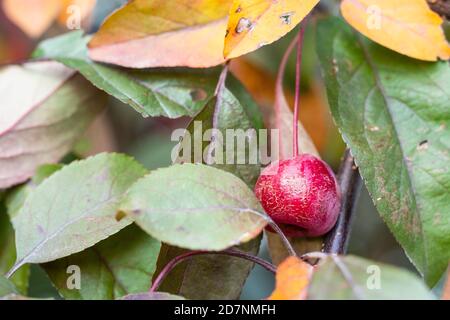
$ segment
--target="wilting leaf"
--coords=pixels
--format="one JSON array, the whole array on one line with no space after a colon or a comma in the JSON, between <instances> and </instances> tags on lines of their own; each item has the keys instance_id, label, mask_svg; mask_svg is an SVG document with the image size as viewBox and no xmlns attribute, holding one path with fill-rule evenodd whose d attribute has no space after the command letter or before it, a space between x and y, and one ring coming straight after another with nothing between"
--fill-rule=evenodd
<instances>
[{"instance_id":1,"label":"wilting leaf","mask_svg":"<svg viewBox=\"0 0 450 320\"><path fill-rule=\"evenodd\" d=\"M385 300L416 299L420 300L424 299L434 299L434 297L419 278L410 272L406 270L353 256L335 257L329 256L322 261L315 268L308 291L308 300L348 300L361 299L376 300L380 299Z\"/></svg>"},{"instance_id":2,"label":"wilting leaf","mask_svg":"<svg viewBox=\"0 0 450 320\"><path fill-rule=\"evenodd\" d=\"M4 276L0 275L0 297L3 297L8 295L17 293L17 289L15 287L13 283L6 278Z\"/></svg>"},{"instance_id":3,"label":"wilting leaf","mask_svg":"<svg viewBox=\"0 0 450 320\"><path fill-rule=\"evenodd\" d=\"M138 225L151 235L165 243L192 250L208 250L217 251L246 242L256 237L266 225L266 221L263 215L258 201L251 190L237 177L229 173L210 167L202 165L185 164L157 170L135 183L128 192L120 208L134 218Z\"/></svg>"},{"instance_id":4,"label":"wilting leaf","mask_svg":"<svg viewBox=\"0 0 450 320\"><path fill-rule=\"evenodd\" d=\"M182 116L194 116L204 105L207 98L213 95L217 75L213 72L201 71L196 72L162 71L147 71L143 72L117 69L91 61L87 55L87 43L90 37L84 37L82 31L77 31L42 42L32 56L39 58L47 58L54 59L78 71L96 86L121 101L131 106L145 116L165 116L171 118L176 118Z\"/></svg>"},{"instance_id":5,"label":"wilting leaf","mask_svg":"<svg viewBox=\"0 0 450 320\"><path fill-rule=\"evenodd\" d=\"M7 216L6 209L0 201L0 274L2 275L7 273L14 264L16 257L16 250L14 230ZM29 266L22 266L9 280L14 284L17 289L17 291L23 294L27 294L29 278Z\"/></svg>"},{"instance_id":6,"label":"wilting leaf","mask_svg":"<svg viewBox=\"0 0 450 320\"><path fill-rule=\"evenodd\" d=\"M129 294L143 292L149 289L161 246L160 242L150 237L136 226L132 225L92 247L71 256L52 262L44 264L43 267L62 296L67 299L100 300L112 300ZM69 266L79 266L81 273L80 290L67 288L67 283L70 276L67 271Z\"/></svg>"},{"instance_id":7,"label":"wilting leaf","mask_svg":"<svg viewBox=\"0 0 450 320\"><path fill-rule=\"evenodd\" d=\"M110 63L127 67L139 68L184 66L193 67L208 67L217 65L223 62L223 38L226 32L227 16L232 0L213 0L207 1L171 0L162 1L150 0L134 0L112 14L104 23L89 45L89 55L93 60Z\"/></svg>"},{"instance_id":8,"label":"wilting leaf","mask_svg":"<svg viewBox=\"0 0 450 320\"><path fill-rule=\"evenodd\" d=\"M313 267L307 263L296 257L289 257L278 266L276 277L276 289L269 298L271 300L305 300L307 293L307 289L312 275Z\"/></svg>"},{"instance_id":9,"label":"wilting leaf","mask_svg":"<svg viewBox=\"0 0 450 320\"><path fill-rule=\"evenodd\" d=\"M436 61L437 58L446 59L450 59L450 46L446 40L444 33L441 27L443 20L439 15L431 10L425 0L398 0L394 1L388 0L344 0L341 4L341 10L344 17L354 28L372 40L386 47L403 54L418 59L432 61Z\"/></svg>"},{"instance_id":10,"label":"wilting leaf","mask_svg":"<svg viewBox=\"0 0 450 320\"><path fill-rule=\"evenodd\" d=\"M389 51L359 36L339 19L331 19L320 24L318 30L318 51L324 71L332 113L344 139L350 147L369 191L379 212L412 261L432 287L446 270L450 257L450 204L448 198L450 186L450 119L449 98L450 65L445 62L431 63L414 60Z\"/></svg>"},{"instance_id":11,"label":"wilting leaf","mask_svg":"<svg viewBox=\"0 0 450 320\"><path fill-rule=\"evenodd\" d=\"M28 263L40 263L49 262L81 251L114 234L132 222L126 218L116 221L117 207L125 191L139 178L145 175L146 171L142 166L127 156L116 154L101 154L89 159L72 163L48 178L29 195L24 204L13 220L16 231L17 255L16 267Z\"/></svg>"},{"instance_id":12,"label":"wilting leaf","mask_svg":"<svg viewBox=\"0 0 450 320\"><path fill-rule=\"evenodd\" d=\"M255 50L263 46L271 43L277 40L293 29L314 7L320 0L305 0L301 1L295 0L281 0L277 1L267 0L234 0L230 12L230 17L228 22L227 33L225 40L224 56L227 58L234 58Z\"/></svg>"},{"instance_id":13,"label":"wilting leaf","mask_svg":"<svg viewBox=\"0 0 450 320\"><path fill-rule=\"evenodd\" d=\"M162 292L154 292L152 293L148 292L144 292L146 293L141 293L128 295L120 299L121 300L186 300L183 297L170 294Z\"/></svg>"},{"instance_id":14,"label":"wilting leaf","mask_svg":"<svg viewBox=\"0 0 450 320\"><path fill-rule=\"evenodd\" d=\"M0 70L0 94L2 98L0 126L0 188L7 188L24 181L33 175L36 168L40 165L57 161L65 155L95 117L103 108L106 96L93 87L82 77L71 70L55 62L29 63L23 66L9 66Z\"/></svg>"},{"instance_id":15,"label":"wilting leaf","mask_svg":"<svg viewBox=\"0 0 450 320\"><path fill-rule=\"evenodd\" d=\"M96 0L4 0L2 3L6 16L28 35L35 38L41 36L54 22L59 17L60 24L66 25L71 14L76 13L71 10L71 6L75 5L77 9L77 17L84 19L92 10L95 4Z\"/></svg>"}]
</instances>

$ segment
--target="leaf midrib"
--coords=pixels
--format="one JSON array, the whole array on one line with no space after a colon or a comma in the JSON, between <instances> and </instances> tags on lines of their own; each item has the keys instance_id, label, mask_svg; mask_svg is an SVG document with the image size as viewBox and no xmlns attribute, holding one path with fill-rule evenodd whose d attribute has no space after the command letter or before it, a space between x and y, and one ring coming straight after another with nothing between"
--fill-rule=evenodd
<instances>
[{"instance_id":1,"label":"leaf midrib","mask_svg":"<svg viewBox=\"0 0 450 320\"><path fill-rule=\"evenodd\" d=\"M416 188L414 182L413 175L410 168L407 163L405 155L404 148L400 139L399 132L394 119L389 101L389 98L387 94L380 78L379 72L376 66L370 53L360 35L353 31L356 36L356 38L361 47L364 56L370 69L371 69L375 81L375 85L379 90L385 103L386 109L388 112L390 120L391 120L392 126L396 133L395 138L397 140L402 156L402 163L405 168L408 175L408 184L413 195L413 199L417 214L421 225L420 226L424 248L423 256L425 260L426 268L427 269L429 265L428 248L427 238L424 231L422 217L420 213L420 206L418 206L417 201L418 196ZM425 272L429 271L424 269L424 273Z\"/></svg>"}]
</instances>

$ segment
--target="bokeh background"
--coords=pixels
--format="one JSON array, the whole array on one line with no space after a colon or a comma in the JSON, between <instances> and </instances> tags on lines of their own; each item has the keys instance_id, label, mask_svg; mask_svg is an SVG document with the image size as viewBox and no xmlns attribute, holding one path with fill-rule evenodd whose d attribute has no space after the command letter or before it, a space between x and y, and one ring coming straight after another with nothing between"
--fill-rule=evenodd
<instances>
[{"instance_id":1,"label":"bokeh background","mask_svg":"<svg viewBox=\"0 0 450 320\"><path fill-rule=\"evenodd\" d=\"M143 118L131 108L111 98L106 113L94 123L85 136L80 141L75 150L76 155L84 156L104 151L118 151L131 154L148 168L153 169L170 165L170 155L175 143L170 141L171 132L175 129L185 127L189 119L172 120L161 118ZM345 147L329 114L326 97L323 90L315 52L314 34L315 20L320 13L314 14L306 34L302 83L301 119L323 158L335 169L339 167L339 163ZM411 264L379 216L366 190L363 188L357 207L350 243L349 252L378 261L404 267L416 272ZM233 62L232 71L246 86L263 110L273 108L275 77L281 58L295 31L281 40ZM42 40L68 31L65 25L56 19L42 35L32 37L26 33L9 19L4 10L0 9L0 64L23 61L28 57L37 43ZM274 276L259 267L255 267L250 276L242 293L242 299L262 299L270 294L274 286ZM126 1L122 0L97 0L96 4L83 20L83 27L88 33L95 31L109 13ZM37 297L58 296L45 274L38 266L33 266L29 295ZM287 68L285 82L287 99L292 103L295 72L294 62L292 58ZM270 259L265 240L259 254L266 259ZM325 1L324 5L333 12L335 8L332 1ZM32 15L37 19L42 12L36 10Z\"/></svg>"}]
</instances>

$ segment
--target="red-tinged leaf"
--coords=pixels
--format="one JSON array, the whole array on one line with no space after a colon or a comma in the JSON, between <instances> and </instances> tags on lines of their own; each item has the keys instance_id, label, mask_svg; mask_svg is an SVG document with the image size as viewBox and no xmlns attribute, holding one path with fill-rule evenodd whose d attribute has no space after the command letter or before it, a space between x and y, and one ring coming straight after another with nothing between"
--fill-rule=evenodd
<instances>
[{"instance_id":1,"label":"red-tinged leaf","mask_svg":"<svg viewBox=\"0 0 450 320\"><path fill-rule=\"evenodd\" d=\"M127 67L138 68L186 66L191 67L210 67L224 62L223 53L223 37L225 37L228 13L232 0L212 0L208 1L170 0L165 1L145 0L135 0L130 2L108 18L89 44L89 55L93 60L115 64Z\"/></svg>"}]
</instances>

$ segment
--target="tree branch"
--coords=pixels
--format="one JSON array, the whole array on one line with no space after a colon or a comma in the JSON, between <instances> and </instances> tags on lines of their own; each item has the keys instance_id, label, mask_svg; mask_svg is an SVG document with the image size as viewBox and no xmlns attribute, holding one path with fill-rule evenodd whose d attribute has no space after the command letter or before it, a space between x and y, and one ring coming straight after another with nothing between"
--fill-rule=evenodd
<instances>
[{"instance_id":1,"label":"tree branch","mask_svg":"<svg viewBox=\"0 0 450 320\"><path fill-rule=\"evenodd\" d=\"M354 162L354 158L351 154L349 149L347 149L339 170L338 179L340 186L342 198L341 208L338 220L336 225L328 234L325 239L324 247L323 251L327 253L336 254L346 254L355 209L362 185L362 181L357 168Z\"/></svg>"}]
</instances>

